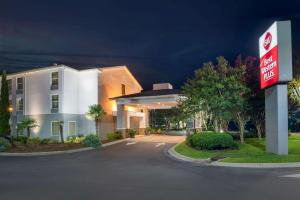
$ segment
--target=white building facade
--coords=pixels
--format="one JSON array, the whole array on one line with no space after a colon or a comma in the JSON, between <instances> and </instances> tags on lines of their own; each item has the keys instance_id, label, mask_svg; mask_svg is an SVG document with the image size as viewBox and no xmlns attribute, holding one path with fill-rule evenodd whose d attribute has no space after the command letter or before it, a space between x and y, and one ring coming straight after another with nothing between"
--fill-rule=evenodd
<instances>
[{"instance_id":1,"label":"white building facade","mask_svg":"<svg viewBox=\"0 0 300 200\"><path fill-rule=\"evenodd\" d=\"M109 100L110 97L121 95L126 86L130 87L127 91L133 93L142 91L141 87L128 70L126 66L113 67L109 68L99 68L84 70L78 70L62 65L54 65L54 66L27 71L6 76L9 84L10 99L13 110L11 114L11 130L13 135L17 135L17 127L21 120L27 117L35 119L40 127L32 129L32 137L59 139L59 122L63 120L64 137L79 135L86 135L91 133L95 133L95 125L94 121L87 118L86 114L90 105L99 104L103 105L107 115L103 121L102 132L104 139L106 133L115 130L116 126L116 120L113 116L114 103ZM104 80L113 78L118 81L110 82ZM123 77L114 77L117 73L122 74ZM114 84L117 89L113 89Z\"/></svg>"}]
</instances>

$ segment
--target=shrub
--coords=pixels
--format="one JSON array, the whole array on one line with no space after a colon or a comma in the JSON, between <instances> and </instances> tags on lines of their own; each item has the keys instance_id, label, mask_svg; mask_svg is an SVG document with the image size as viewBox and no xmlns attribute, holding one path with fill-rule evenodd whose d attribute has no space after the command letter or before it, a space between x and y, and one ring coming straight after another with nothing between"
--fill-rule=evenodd
<instances>
[{"instance_id":1,"label":"shrub","mask_svg":"<svg viewBox=\"0 0 300 200\"><path fill-rule=\"evenodd\" d=\"M186 137L186 144L189 146L193 147L192 140L193 134L188 134Z\"/></svg>"},{"instance_id":2,"label":"shrub","mask_svg":"<svg viewBox=\"0 0 300 200\"><path fill-rule=\"evenodd\" d=\"M89 135L88 135L83 139L82 144L84 144L86 146L96 148L100 146L101 146L101 144L100 140L97 135L91 134Z\"/></svg>"},{"instance_id":3,"label":"shrub","mask_svg":"<svg viewBox=\"0 0 300 200\"><path fill-rule=\"evenodd\" d=\"M162 128L161 130L160 128L155 130L155 134L163 134Z\"/></svg>"},{"instance_id":4,"label":"shrub","mask_svg":"<svg viewBox=\"0 0 300 200\"><path fill-rule=\"evenodd\" d=\"M232 136L226 133L221 133L211 132L209 133L199 133L192 135L191 142L191 146L198 149L205 150L218 150L230 148L234 147L234 143L233 138Z\"/></svg>"},{"instance_id":5,"label":"shrub","mask_svg":"<svg viewBox=\"0 0 300 200\"><path fill-rule=\"evenodd\" d=\"M106 137L108 141L112 141L116 140L121 139L123 138L121 133L117 131L118 132L111 132L107 133Z\"/></svg>"},{"instance_id":6,"label":"shrub","mask_svg":"<svg viewBox=\"0 0 300 200\"><path fill-rule=\"evenodd\" d=\"M154 133L154 129L150 127L147 127L145 130L145 134L147 135L152 134Z\"/></svg>"},{"instance_id":7,"label":"shrub","mask_svg":"<svg viewBox=\"0 0 300 200\"><path fill-rule=\"evenodd\" d=\"M65 142L68 143L75 143L78 144L83 142L81 141L83 141L85 137L83 136L69 136Z\"/></svg>"},{"instance_id":8,"label":"shrub","mask_svg":"<svg viewBox=\"0 0 300 200\"><path fill-rule=\"evenodd\" d=\"M51 143L51 139L47 138L43 139L41 139L40 144L47 144Z\"/></svg>"},{"instance_id":9,"label":"shrub","mask_svg":"<svg viewBox=\"0 0 300 200\"><path fill-rule=\"evenodd\" d=\"M129 132L129 137L131 138L135 138L136 132L137 131L133 129L129 129L128 134Z\"/></svg>"},{"instance_id":10,"label":"shrub","mask_svg":"<svg viewBox=\"0 0 300 200\"><path fill-rule=\"evenodd\" d=\"M41 141L39 137L32 137L34 138L29 138L28 141L28 143L37 145L41 143Z\"/></svg>"},{"instance_id":11,"label":"shrub","mask_svg":"<svg viewBox=\"0 0 300 200\"><path fill-rule=\"evenodd\" d=\"M22 144L27 144L27 137L25 136L20 136L16 138L15 137L15 141L17 141L21 143Z\"/></svg>"},{"instance_id":12,"label":"shrub","mask_svg":"<svg viewBox=\"0 0 300 200\"><path fill-rule=\"evenodd\" d=\"M244 136L244 138L256 138L257 136L258 135L254 132L245 131ZM240 140L240 136L239 132L229 132L229 133L233 138L235 140Z\"/></svg>"},{"instance_id":13,"label":"shrub","mask_svg":"<svg viewBox=\"0 0 300 200\"><path fill-rule=\"evenodd\" d=\"M11 146L10 142L6 139L1 137L0 138L0 152L2 152L8 150Z\"/></svg>"}]
</instances>

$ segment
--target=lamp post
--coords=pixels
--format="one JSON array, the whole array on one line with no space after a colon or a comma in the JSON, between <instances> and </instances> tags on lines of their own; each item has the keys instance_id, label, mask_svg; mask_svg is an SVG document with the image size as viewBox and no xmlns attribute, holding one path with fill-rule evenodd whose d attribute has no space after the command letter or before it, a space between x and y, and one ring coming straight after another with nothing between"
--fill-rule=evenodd
<instances>
[{"instance_id":1,"label":"lamp post","mask_svg":"<svg viewBox=\"0 0 300 200\"><path fill-rule=\"evenodd\" d=\"M13 107L10 105L9 104L8 111L10 114L10 118L9 123L11 127L12 124L11 114L13 111ZM13 137L11 129L10 131L10 137L11 143L13 146Z\"/></svg>"}]
</instances>

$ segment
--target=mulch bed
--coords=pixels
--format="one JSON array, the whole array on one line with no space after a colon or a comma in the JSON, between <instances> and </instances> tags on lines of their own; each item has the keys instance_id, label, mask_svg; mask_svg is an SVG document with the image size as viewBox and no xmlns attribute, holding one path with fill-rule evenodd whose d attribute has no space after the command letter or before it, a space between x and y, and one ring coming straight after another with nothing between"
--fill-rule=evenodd
<instances>
[{"instance_id":1,"label":"mulch bed","mask_svg":"<svg viewBox=\"0 0 300 200\"><path fill-rule=\"evenodd\" d=\"M61 143L57 144L20 144L16 144L9 150L6 152L15 153L21 153L38 152L43 152L60 151L69 150L82 148L86 147L82 144L66 143L62 144Z\"/></svg>"}]
</instances>

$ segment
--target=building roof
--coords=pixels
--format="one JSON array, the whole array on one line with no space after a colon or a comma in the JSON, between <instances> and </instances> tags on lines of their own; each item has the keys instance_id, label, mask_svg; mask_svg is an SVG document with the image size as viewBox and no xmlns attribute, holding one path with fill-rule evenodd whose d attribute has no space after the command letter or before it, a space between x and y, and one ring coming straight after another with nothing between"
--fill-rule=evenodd
<instances>
[{"instance_id":1,"label":"building roof","mask_svg":"<svg viewBox=\"0 0 300 200\"><path fill-rule=\"evenodd\" d=\"M163 89L161 90L151 90L143 91L139 93L136 93L127 95L119 96L111 98L111 100L114 100L124 98L130 98L145 97L156 96L173 95L180 95L183 93L180 90L176 89Z\"/></svg>"},{"instance_id":2,"label":"building roof","mask_svg":"<svg viewBox=\"0 0 300 200\"><path fill-rule=\"evenodd\" d=\"M101 71L104 70L120 69L124 69L139 87L141 90L143 89L139 82L136 79L132 74L126 65L119 66L101 67L90 68L88 69L78 70L72 67L67 66L62 64L53 64L52 66L42 67L40 67L28 70L18 72L9 74L7 74L8 78L9 76L13 76L21 74L35 72L45 70L60 68L66 68L71 69L77 71L81 71L92 70L97 69Z\"/></svg>"}]
</instances>

